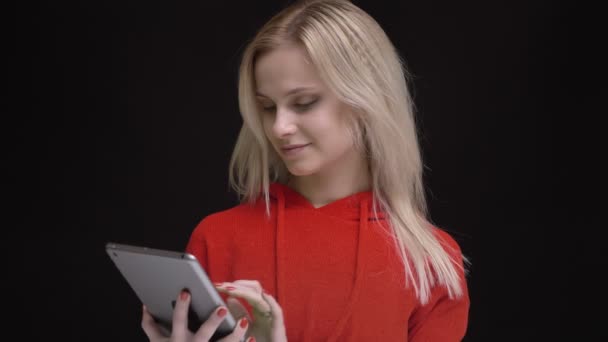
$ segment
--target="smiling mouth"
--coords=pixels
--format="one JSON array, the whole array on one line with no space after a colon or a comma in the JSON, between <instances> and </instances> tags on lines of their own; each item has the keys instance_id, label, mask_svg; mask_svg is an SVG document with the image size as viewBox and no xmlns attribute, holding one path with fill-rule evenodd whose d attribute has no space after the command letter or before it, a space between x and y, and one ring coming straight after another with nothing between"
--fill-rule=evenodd
<instances>
[{"instance_id":1,"label":"smiling mouth","mask_svg":"<svg viewBox=\"0 0 608 342\"><path fill-rule=\"evenodd\" d=\"M309 144L295 145L285 147L281 148L282 154L286 157L292 157L296 155L302 150L306 147L310 145L310 142Z\"/></svg>"},{"instance_id":2,"label":"smiling mouth","mask_svg":"<svg viewBox=\"0 0 608 342\"><path fill-rule=\"evenodd\" d=\"M301 144L299 145L293 145L280 148L284 151L291 151L295 150L300 149L309 145L311 144Z\"/></svg>"}]
</instances>

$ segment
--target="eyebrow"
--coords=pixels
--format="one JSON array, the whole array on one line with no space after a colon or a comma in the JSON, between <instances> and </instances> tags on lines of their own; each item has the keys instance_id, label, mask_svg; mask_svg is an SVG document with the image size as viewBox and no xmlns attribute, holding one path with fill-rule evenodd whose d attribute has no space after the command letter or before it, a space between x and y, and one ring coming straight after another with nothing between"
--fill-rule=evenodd
<instances>
[{"instance_id":1,"label":"eyebrow","mask_svg":"<svg viewBox=\"0 0 608 342\"><path fill-rule=\"evenodd\" d=\"M303 91L314 89L311 87L297 87L293 89L292 89L283 95L285 96L289 96ZM259 96L268 98L268 96L256 91L256 96Z\"/></svg>"}]
</instances>

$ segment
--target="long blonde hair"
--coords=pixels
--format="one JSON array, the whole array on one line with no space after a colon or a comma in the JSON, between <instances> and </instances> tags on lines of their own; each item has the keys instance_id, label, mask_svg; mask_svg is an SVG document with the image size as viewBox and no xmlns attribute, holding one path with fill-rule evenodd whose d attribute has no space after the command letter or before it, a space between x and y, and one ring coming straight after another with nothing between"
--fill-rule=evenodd
<instances>
[{"instance_id":1,"label":"long blonde hair","mask_svg":"<svg viewBox=\"0 0 608 342\"><path fill-rule=\"evenodd\" d=\"M377 205L385 211L406 272L406 283L412 284L421 303L428 301L432 287L438 284L446 287L451 297L463 295L463 291L459 269L464 266L452 259L434 234L428 219L422 176L423 165L417 137L413 105L406 83L407 71L395 48L379 24L365 12L350 2L343 0L314 0L297 2L278 13L263 26L244 51L239 74L239 104L243 122L230 163L230 184L243 200L252 202L262 194L269 208L269 184L274 181L286 183L289 173L265 136L256 104L254 70L256 59L265 53L282 45L295 43L302 47L326 84L343 102L351 106L355 115L351 120L356 144L365 148L369 159L374 197Z\"/></svg>"}]
</instances>

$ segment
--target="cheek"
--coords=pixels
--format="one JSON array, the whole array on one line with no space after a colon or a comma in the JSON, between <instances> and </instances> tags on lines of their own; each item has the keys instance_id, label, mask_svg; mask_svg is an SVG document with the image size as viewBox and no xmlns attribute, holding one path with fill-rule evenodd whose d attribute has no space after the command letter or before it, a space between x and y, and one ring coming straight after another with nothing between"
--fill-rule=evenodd
<instances>
[{"instance_id":1,"label":"cheek","mask_svg":"<svg viewBox=\"0 0 608 342\"><path fill-rule=\"evenodd\" d=\"M348 134L348 127L345 121L341 119L341 115L332 108L332 110L321 113L318 117L318 119L311 123L309 127L310 131L315 132L315 135L321 140L331 144L343 144L344 136Z\"/></svg>"},{"instance_id":2,"label":"cheek","mask_svg":"<svg viewBox=\"0 0 608 342\"><path fill-rule=\"evenodd\" d=\"M325 147L332 153L337 153L353 149L355 145L352 132L349 125L345 122L340 120L332 120L323 125L322 131L322 135L319 136L320 140L324 141Z\"/></svg>"}]
</instances>

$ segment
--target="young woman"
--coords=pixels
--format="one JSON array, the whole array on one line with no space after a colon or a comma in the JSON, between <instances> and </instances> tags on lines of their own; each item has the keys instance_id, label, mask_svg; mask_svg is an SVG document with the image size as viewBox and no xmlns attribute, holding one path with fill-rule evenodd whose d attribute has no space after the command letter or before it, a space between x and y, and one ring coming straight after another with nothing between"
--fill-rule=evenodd
<instances>
[{"instance_id":1,"label":"young woman","mask_svg":"<svg viewBox=\"0 0 608 342\"><path fill-rule=\"evenodd\" d=\"M142 326L151 341L208 341L228 310L239 319L236 330L221 341L256 340L265 341L460 341L466 333L469 305L463 258L458 245L447 233L431 224L427 216L422 178L423 165L417 137L412 103L399 55L377 22L351 2L338 0L298 1L280 12L264 25L244 51L240 72L239 101L243 124L232 156L230 182L243 199L240 205L204 218L191 235L186 250L197 257L227 301L228 308L219 308L197 331L189 332L186 323L189 294L183 293L178 297L173 324L173 337L163 336L149 314L144 310Z\"/></svg>"}]
</instances>

